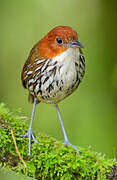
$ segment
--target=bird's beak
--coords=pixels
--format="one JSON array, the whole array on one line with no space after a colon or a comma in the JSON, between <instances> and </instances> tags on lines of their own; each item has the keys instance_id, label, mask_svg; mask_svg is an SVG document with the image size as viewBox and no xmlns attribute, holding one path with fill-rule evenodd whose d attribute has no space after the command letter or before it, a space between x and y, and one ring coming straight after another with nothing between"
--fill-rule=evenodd
<instances>
[{"instance_id":1,"label":"bird's beak","mask_svg":"<svg viewBox=\"0 0 117 180\"><path fill-rule=\"evenodd\" d=\"M77 40L74 40L66 45L69 47L78 48L76 47L80 48L84 48L83 44Z\"/></svg>"}]
</instances>

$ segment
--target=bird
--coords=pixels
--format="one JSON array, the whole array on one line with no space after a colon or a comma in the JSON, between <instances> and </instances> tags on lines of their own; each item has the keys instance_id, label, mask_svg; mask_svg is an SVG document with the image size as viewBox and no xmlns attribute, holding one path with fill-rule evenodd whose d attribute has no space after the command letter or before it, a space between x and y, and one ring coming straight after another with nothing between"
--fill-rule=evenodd
<instances>
[{"instance_id":1,"label":"bird","mask_svg":"<svg viewBox=\"0 0 117 180\"><path fill-rule=\"evenodd\" d=\"M20 136L24 137L28 137L28 152L31 156L31 141L32 139L35 143L39 143L34 136L32 128L32 124L34 117L36 104L42 102L48 104L53 104L56 108L60 123L64 139L64 146L71 146L75 151L79 153L79 151L75 145L71 144L66 133L59 109L58 103L74 92L77 88L82 80L85 73L85 59L83 53L81 49L85 47L83 45L78 39L78 35L76 31L72 27L66 26L57 26L51 30L40 40L36 43L30 52L28 58L25 63L21 74L21 78L23 86L29 91L29 95L28 99L30 103L33 103L33 107L32 112L29 128L26 134Z\"/></svg>"}]
</instances>

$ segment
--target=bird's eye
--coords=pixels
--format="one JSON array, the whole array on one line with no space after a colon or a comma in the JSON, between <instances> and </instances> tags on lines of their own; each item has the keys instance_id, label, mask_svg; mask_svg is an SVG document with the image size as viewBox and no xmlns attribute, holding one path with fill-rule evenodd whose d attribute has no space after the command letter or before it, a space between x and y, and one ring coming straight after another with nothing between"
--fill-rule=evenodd
<instances>
[{"instance_id":1,"label":"bird's eye","mask_svg":"<svg viewBox=\"0 0 117 180\"><path fill-rule=\"evenodd\" d=\"M60 38L56 38L56 40L58 44L62 44L62 39Z\"/></svg>"}]
</instances>

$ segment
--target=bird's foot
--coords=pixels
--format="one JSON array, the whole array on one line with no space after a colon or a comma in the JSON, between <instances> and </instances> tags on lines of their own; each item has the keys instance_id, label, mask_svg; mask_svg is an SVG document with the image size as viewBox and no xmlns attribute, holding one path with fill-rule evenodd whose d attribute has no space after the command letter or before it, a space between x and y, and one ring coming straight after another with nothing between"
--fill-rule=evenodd
<instances>
[{"instance_id":1,"label":"bird's foot","mask_svg":"<svg viewBox=\"0 0 117 180\"><path fill-rule=\"evenodd\" d=\"M71 144L69 141L70 140L64 140L64 146L69 146L67 145L71 146L79 155L79 151L76 146Z\"/></svg>"},{"instance_id":2,"label":"bird's foot","mask_svg":"<svg viewBox=\"0 0 117 180\"><path fill-rule=\"evenodd\" d=\"M35 143L39 143L35 138L33 134L33 131L29 129L27 133L24 135L20 135L20 137L28 137L30 140L32 138Z\"/></svg>"},{"instance_id":3,"label":"bird's foot","mask_svg":"<svg viewBox=\"0 0 117 180\"><path fill-rule=\"evenodd\" d=\"M29 143L28 142L29 155L31 155L31 137L35 143L39 143L35 138L33 134L33 132L31 128L29 128L28 132L24 135L20 135L20 137L28 137Z\"/></svg>"}]
</instances>

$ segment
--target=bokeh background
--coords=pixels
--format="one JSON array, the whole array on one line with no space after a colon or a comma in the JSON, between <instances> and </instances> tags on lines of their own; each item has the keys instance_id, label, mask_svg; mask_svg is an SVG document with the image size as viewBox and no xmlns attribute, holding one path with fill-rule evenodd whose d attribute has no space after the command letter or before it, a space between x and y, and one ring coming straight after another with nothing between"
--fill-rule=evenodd
<instances>
[{"instance_id":1,"label":"bokeh background","mask_svg":"<svg viewBox=\"0 0 117 180\"><path fill-rule=\"evenodd\" d=\"M85 45L84 52L86 63L86 71L84 79L77 90L70 96L59 104L62 116L67 133L70 140L73 144L86 147L91 146L94 151L105 153L108 157L117 158L117 8L117 1L103 0L89 0L85 1L79 0L53 0L49 1L43 0L30 0L26 1L20 0L0 0L0 23L1 21L0 30L0 102L4 102L9 109L15 111L21 107L22 114L26 116L30 119L32 109L32 105L28 103L28 91L23 88L21 81L21 72L24 64L33 45L55 26L62 25L67 25L72 27L79 33L79 40ZM35 130L54 137L62 141L63 139L58 118L55 109L52 105L48 105L41 103L37 105L35 118L33 123L33 127Z\"/></svg>"}]
</instances>

